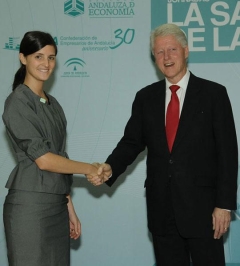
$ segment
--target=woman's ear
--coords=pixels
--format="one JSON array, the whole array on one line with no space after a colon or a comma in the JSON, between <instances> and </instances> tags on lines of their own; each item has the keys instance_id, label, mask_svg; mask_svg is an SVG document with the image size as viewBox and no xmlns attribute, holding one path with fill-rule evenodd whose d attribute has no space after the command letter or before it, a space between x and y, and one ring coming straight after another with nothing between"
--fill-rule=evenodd
<instances>
[{"instance_id":1,"label":"woman's ear","mask_svg":"<svg viewBox=\"0 0 240 266\"><path fill-rule=\"evenodd\" d=\"M26 59L23 53L19 53L19 59L23 65L26 65Z\"/></svg>"}]
</instances>

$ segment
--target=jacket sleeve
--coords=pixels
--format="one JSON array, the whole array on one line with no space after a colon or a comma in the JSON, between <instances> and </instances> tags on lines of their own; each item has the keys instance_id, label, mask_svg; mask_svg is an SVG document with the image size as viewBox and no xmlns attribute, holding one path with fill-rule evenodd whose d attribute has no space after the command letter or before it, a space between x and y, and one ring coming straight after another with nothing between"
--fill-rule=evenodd
<instances>
[{"instance_id":1,"label":"jacket sleeve","mask_svg":"<svg viewBox=\"0 0 240 266\"><path fill-rule=\"evenodd\" d=\"M141 152L145 149L145 145L143 136L142 123L142 118L143 106L140 94L138 92L133 103L132 107L132 111L130 119L128 121L124 131L124 135L118 143L116 147L108 158L107 157L106 163L110 164L112 168L113 173L111 178L105 183L110 186L115 182L119 175L121 175L126 169L128 165L132 164L140 152Z\"/></svg>"},{"instance_id":2,"label":"jacket sleeve","mask_svg":"<svg viewBox=\"0 0 240 266\"><path fill-rule=\"evenodd\" d=\"M214 116L213 123L214 136L215 138L217 155L218 165L217 181L216 202L216 207L233 210L236 209L237 186L238 164L238 147L235 126L232 110L229 98L225 87L221 87L218 91L219 91L215 97L214 102L213 112Z\"/></svg>"}]
</instances>

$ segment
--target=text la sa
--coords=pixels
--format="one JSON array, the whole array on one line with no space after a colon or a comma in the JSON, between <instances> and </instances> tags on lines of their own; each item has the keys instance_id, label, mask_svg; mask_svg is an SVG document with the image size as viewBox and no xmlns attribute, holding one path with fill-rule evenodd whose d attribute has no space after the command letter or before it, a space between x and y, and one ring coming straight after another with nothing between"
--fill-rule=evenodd
<instances>
[{"instance_id":1,"label":"text la sa","mask_svg":"<svg viewBox=\"0 0 240 266\"><path fill-rule=\"evenodd\" d=\"M228 11L230 7L228 3L223 1L217 1L211 5L211 12L213 16L210 18L211 24L217 27L213 27L213 47L214 51L225 51L230 50L228 51L235 50L236 46L240 46L240 27L236 27L235 32L233 35L231 42L229 46L220 46L219 44L220 36L219 32L219 28L228 25L233 26L237 24L240 20L240 1L237 1L236 5L232 14L230 15ZM188 33L189 49L192 51L205 51L207 47L201 46L194 45L198 42L204 42L204 36L200 37L194 37L194 34L205 33L205 25L198 3L190 3L187 13L183 22L178 21L174 21L173 16L174 11L172 3L168 3L167 7L168 23L173 23L179 26L189 26L192 22L197 23L201 27L195 28L188 28ZM177 11L179 13L179 6Z\"/></svg>"}]
</instances>

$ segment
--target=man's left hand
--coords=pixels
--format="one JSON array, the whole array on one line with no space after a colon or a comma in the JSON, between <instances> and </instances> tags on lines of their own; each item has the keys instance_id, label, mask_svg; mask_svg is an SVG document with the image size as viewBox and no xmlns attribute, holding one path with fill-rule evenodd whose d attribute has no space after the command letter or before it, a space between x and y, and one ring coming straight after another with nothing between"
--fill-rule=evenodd
<instances>
[{"instance_id":1,"label":"man's left hand","mask_svg":"<svg viewBox=\"0 0 240 266\"><path fill-rule=\"evenodd\" d=\"M227 210L219 208L216 207L214 210L212 215L213 219L213 225L214 235L214 239L220 239L223 234L226 233L230 225L231 217L231 212Z\"/></svg>"}]
</instances>

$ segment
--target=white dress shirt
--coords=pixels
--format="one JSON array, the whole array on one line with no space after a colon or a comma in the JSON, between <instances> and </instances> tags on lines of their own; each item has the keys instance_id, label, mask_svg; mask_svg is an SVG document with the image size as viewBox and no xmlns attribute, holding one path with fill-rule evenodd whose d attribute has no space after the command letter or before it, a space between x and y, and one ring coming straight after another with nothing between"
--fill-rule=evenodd
<instances>
[{"instance_id":1,"label":"white dress shirt","mask_svg":"<svg viewBox=\"0 0 240 266\"><path fill-rule=\"evenodd\" d=\"M190 72L188 69L186 73L183 77L177 84L171 84L165 77L166 83L166 90L165 107L165 116L166 118L167 107L171 99L171 90L168 88L172 85L177 85L180 87L177 91L176 93L179 99L180 106L179 115L181 114L182 109L188 84L190 76Z\"/></svg>"}]
</instances>

